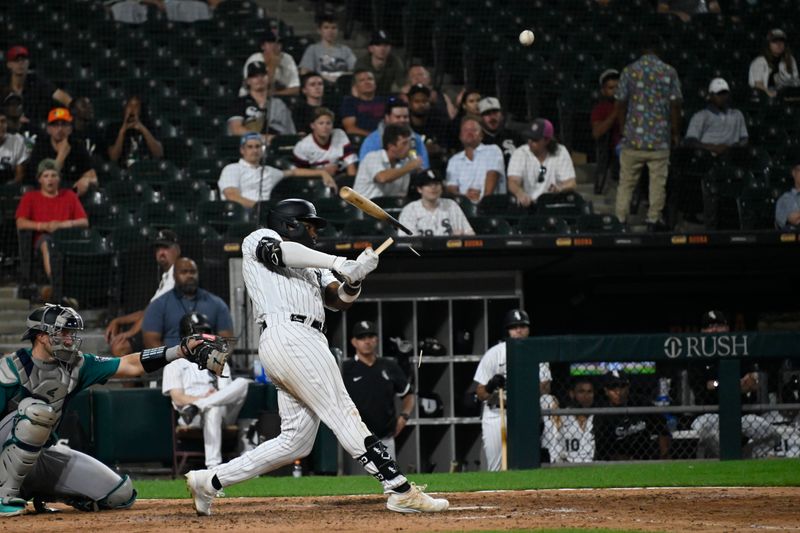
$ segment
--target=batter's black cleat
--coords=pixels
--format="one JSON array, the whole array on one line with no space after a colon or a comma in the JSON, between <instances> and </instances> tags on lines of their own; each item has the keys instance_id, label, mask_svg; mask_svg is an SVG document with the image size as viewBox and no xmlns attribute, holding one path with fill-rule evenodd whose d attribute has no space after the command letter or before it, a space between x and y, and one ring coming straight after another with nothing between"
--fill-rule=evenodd
<instances>
[{"instance_id":1,"label":"batter's black cleat","mask_svg":"<svg viewBox=\"0 0 800 533\"><path fill-rule=\"evenodd\" d=\"M193 404L189 404L182 407L179 412L182 421L187 425L191 423L194 418L198 415L200 411L198 407Z\"/></svg>"}]
</instances>

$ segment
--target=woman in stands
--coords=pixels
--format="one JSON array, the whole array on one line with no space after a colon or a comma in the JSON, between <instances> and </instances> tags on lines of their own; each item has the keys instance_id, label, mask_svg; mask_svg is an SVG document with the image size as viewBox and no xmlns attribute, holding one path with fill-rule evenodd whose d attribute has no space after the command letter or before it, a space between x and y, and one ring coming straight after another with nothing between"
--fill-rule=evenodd
<instances>
[{"instance_id":1,"label":"woman in stands","mask_svg":"<svg viewBox=\"0 0 800 533\"><path fill-rule=\"evenodd\" d=\"M786 33L782 30L777 28L771 30L767 35L767 41L761 55L754 59L751 63L749 73L749 85L753 88L764 92L771 97L777 96L779 92L784 94L788 91L800 93L800 78L797 65L789 47L786 43Z\"/></svg>"},{"instance_id":2,"label":"woman in stands","mask_svg":"<svg viewBox=\"0 0 800 533\"><path fill-rule=\"evenodd\" d=\"M451 134L448 140L448 146L451 150L456 151L460 148L460 144L459 137L462 119L467 115L480 116L478 104L481 98L480 92L475 89L466 88L461 91L457 98L457 102L458 110L456 115L451 122Z\"/></svg>"}]
</instances>

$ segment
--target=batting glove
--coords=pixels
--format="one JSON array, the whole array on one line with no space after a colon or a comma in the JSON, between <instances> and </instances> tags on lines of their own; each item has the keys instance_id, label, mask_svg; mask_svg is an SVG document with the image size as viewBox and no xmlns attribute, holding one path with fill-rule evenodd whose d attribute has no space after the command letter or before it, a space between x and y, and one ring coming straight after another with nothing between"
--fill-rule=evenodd
<instances>
[{"instance_id":1,"label":"batting glove","mask_svg":"<svg viewBox=\"0 0 800 533\"><path fill-rule=\"evenodd\" d=\"M348 285L357 286L366 276L371 270L366 266L360 262L353 260L347 260L333 268L334 272L343 278Z\"/></svg>"},{"instance_id":2,"label":"batting glove","mask_svg":"<svg viewBox=\"0 0 800 533\"><path fill-rule=\"evenodd\" d=\"M364 265L367 269L367 274L373 271L377 268L379 261L379 255L371 248L367 248L357 257L356 261Z\"/></svg>"},{"instance_id":3,"label":"batting glove","mask_svg":"<svg viewBox=\"0 0 800 533\"><path fill-rule=\"evenodd\" d=\"M496 374L489 380L485 386L486 392L490 394L494 392L497 388L503 388L505 385L505 377L501 374Z\"/></svg>"}]
</instances>

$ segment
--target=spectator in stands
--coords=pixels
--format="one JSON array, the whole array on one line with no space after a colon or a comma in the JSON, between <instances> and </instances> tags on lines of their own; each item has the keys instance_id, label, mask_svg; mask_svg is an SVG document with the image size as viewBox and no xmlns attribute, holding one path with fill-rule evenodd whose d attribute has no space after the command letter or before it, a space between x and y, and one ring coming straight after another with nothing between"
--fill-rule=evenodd
<instances>
[{"instance_id":1,"label":"spectator in stands","mask_svg":"<svg viewBox=\"0 0 800 533\"><path fill-rule=\"evenodd\" d=\"M301 90L303 98L292 110L292 116L297 132L304 135L310 132L310 124L315 119L315 110L322 106L324 91L324 82L321 76L317 73L312 71L301 76Z\"/></svg>"},{"instance_id":2,"label":"spectator in stands","mask_svg":"<svg viewBox=\"0 0 800 533\"><path fill-rule=\"evenodd\" d=\"M318 32L321 38L319 42L308 46L304 52L299 65L301 74L313 71L320 73L324 80L330 83L335 83L340 76L353 72L357 58L347 45L336 44L338 33L338 25L333 15L323 15L318 20Z\"/></svg>"},{"instance_id":3,"label":"spectator in stands","mask_svg":"<svg viewBox=\"0 0 800 533\"><path fill-rule=\"evenodd\" d=\"M482 131L480 118L473 115L467 115L462 119L460 139L464 149L450 158L447 165L447 189L449 193L463 195L470 199L473 203L477 203L485 196L505 191L505 168L503 156L500 148L495 145L488 145L482 144Z\"/></svg>"},{"instance_id":4,"label":"spectator in stands","mask_svg":"<svg viewBox=\"0 0 800 533\"><path fill-rule=\"evenodd\" d=\"M376 87L374 75L369 70L359 70L354 73L352 80L352 94L344 97L341 108L342 120L342 126L348 134L366 136L376 129L383 116L386 102L384 97L376 95Z\"/></svg>"},{"instance_id":5,"label":"spectator in stands","mask_svg":"<svg viewBox=\"0 0 800 533\"><path fill-rule=\"evenodd\" d=\"M606 138L608 142L607 147L610 152L614 153L621 138L621 131L614 103L615 101L614 97L619 83L620 74L618 70L612 69L607 69L599 76L600 94L600 100L596 103L592 109L590 118L592 133L592 137L597 141Z\"/></svg>"},{"instance_id":6,"label":"spectator in stands","mask_svg":"<svg viewBox=\"0 0 800 533\"><path fill-rule=\"evenodd\" d=\"M584 463L593 461L595 456L594 415L563 415L555 418L555 422L560 438L554 439L556 443L551 452L553 462ZM569 399L567 406L569 408L586 409L594 406L594 388L590 376L576 376L571 381L568 393Z\"/></svg>"},{"instance_id":7,"label":"spectator in stands","mask_svg":"<svg viewBox=\"0 0 800 533\"><path fill-rule=\"evenodd\" d=\"M423 140L429 155L443 156L449 140L449 118L431 105L431 91L426 85L418 84L410 88L407 95L409 105L410 125L413 131L419 133Z\"/></svg>"},{"instance_id":8,"label":"spectator in stands","mask_svg":"<svg viewBox=\"0 0 800 533\"><path fill-rule=\"evenodd\" d=\"M766 93L769 97L775 97L780 92L786 89L800 87L800 77L797 64L789 47L786 42L787 38L786 34L782 29L776 28L768 32L765 46L761 54L751 62L749 72L748 80L750 87Z\"/></svg>"},{"instance_id":9,"label":"spectator in stands","mask_svg":"<svg viewBox=\"0 0 800 533\"><path fill-rule=\"evenodd\" d=\"M28 158L25 140L21 134L8 132L8 124L5 107L0 107L0 184L11 182L22 183L25 173L23 165Z\"/></svg>"},{"instance_id":10,"label":"spectator in stands","mask_svg":"<svg viewBox=\"0 0 800 533\"><path fill-rule=\"evenodd\" d=\"M21 199L15 214L17 230L27 230L35 232L33 237L34 249L41 257L45 273L49 281L52 277L49 247L53 232L64 228L89 227L88 218L77 196L71 189L59 189L60 174L58 162L52 159L44 159L37 164L36 175L39 185L39 190L26 192ZM41 295L43 300L47 301L51 293L50 287L44 287Z\"/></svg>"},{"instance_id":11,"label":"spectator in stands","mask_svg":"<svg viewBox=\"0 0 800 533\"><path fill-rule=\"evenodd\" d=\"M778 443L771 446L765 446L753 447L753 457L789 457L796 458L800 457L800 411L791 410L774 410L764 413L763 417L779 435ZM787 404L793 404L800 403L800 377L796 374L782 383L778 403Z\"/></svg>"},{"instance_id":12,"label":"spectator in stands","mask_svg":"<svg viewBox=\"0 0 800 533\"><path fill-rule=\"evenodd\" d=\"M250 64L256 62L261 62L266 65L268 78L271 82L270 93L275 96L288 96L300 94L300 80L297 66L291 55L282 51L282 46L278 35L270 29L261 39L260 45L261 51L254 53L246 60L243 70L243 80L247 79L247 69ZM246 96L248 91L247 87L243 84L238 96Z\"/></svg>"},{"instance_id":13,"label":"spectator in stands","mask_svg":"<svg viewBox=\"0 0 800 533\"><path fill-rule=\"evenodd\" d=\"M360 58L355 65L355 70L368 70L374 74L376 86L376 94L384 96L399 91L404 81L405 73L402 62L396 55L392 54L392 44L385 30L379 30L373 33L367 49L368 54Z\"/></svg>"},{"instance_id":14,"label":"spectator in stands","mask_svg":"<svg viewBox=\"0 0 800 533\"><path fill-rule=\"evenodd\" d=\"M164 155L162 145L154 133L155 127L150 119L148 107L139 95L132 95L126 100L123 110L123 118L121 122L112 124L109 128L109 141L108 156L109 160L116 163L121 167L129 167L138 161L145 159L160 159Z\"/></svg>"},{"instance_id":15,"label":"spectator in stands","mask_svg":"<svg viewBox=\"0 0 800 533\"><path fill-rule=\"evenodd\" d=\"M524 144L523 138L517 131L509 129L505 127L505 118L503 114L500 102L496 97L484 97L479 102L478 107L482 122L483 130L483 137L486 144L493 144L498 146L502 151L507 166L516 148Z\"/></svg>"},{"instance_id":16,"label":"spectator in stands","mask_svg":"<svg viewBox=\"0 0 800 533\"><path fill-rule=\"evenodd\" d=\"M36 175L39 163L45 159L54 159L58 167L60 176L68 187L73 187L79 196L84 195L90 187L97 185L98 179L90 156L82 143L71 139L73 117L67 108L55 108L50 111L46 128L47 136L39 135L32 151L27 167L28 178L32 180Z\"/></svg>"},{"instance_id":17,"label":"spectator in stands","mask_svg":"<svg viewBox=\"0 0 800 533\"><path fill-rule=\"evenodd\" d=\"M619 414L598 416L594 418L594 432L596 447L596 460L622 460L669 459L670 435L663 416L659 414ZM644 406L653 404L644 399L630 398L630 383L627 375L620 371L615 370L606 373L603 379L605 396L603 407L621 408L631 406Z\"/></svg>"},{"instance_id":18,"label":"spectator in stands","mask_svg":"<svg viewBox=\"0 0 800 533\"><path fill-rule=\"evenodd\" d=\"M792 163L791 171L794 183L794 187L780 196L775 207L775 223L777 228L784 231L796 231L800 230L800 157Z\"/></svg>"},{"instance_id":19,"label":"spectator in stands","mask_svg":"<svg viewBox=\"0 0 800 533\"><path fill-rule=\"evenodd\" d=\"M443 178L431 169L416 174L413 180L417 190L420 195L420 199L409 203L403 207L399 217L400 222L411 230L415 235L426 236L451 236L474 235L475 233L458 203L450 199L442 198L443 188Z\"/></svg>"},{"instance_id":20,"label":"spectator in stands","mask_svg":"<svg viewBox=\"0 0 800 533\"><path fill-rule=\"evenodd\" d=\"M700 13L721 13L720 6L717 0L658 0L657 11L665 14L669 13L677 16L684 22L689 22L692 15Z\"/></svg>"},{"instance_id":21,"label":"spectator in stands","mask_svg":"<svg viewBox=\"0 0 800 533\"><path fill-rule=\"evenodd\" d=\"M272 190L279 181L287 177L321 178L326 185L336 191L337 187L335 181L331 175L323 169L294 168L285 170L281 170L262 163L261 159L264 152L264 144L260 134L250 132L241 137L240 148L241 159L224 167L220 175L218 186L222 199L239 203L249 209L254 208L258 202L269 200Z\"/></svg>"},{"instance_id":22,"label":"spectator in stands","mask_svg":"<svg viewBox=\"0 0 800 533\"><path fill-rule=\"evenodd\" d=\"M105 339L109 346L111 354L118 357L127 354L141 351L144 347L142 335L142 326L145 310L141 309L112 319L105 329ZM152 302L174 288L174 264L180 256L181 250L177 234L169 229L161 229L157 234L153 242L154 257L160 271L159 286L149 301Z\"/></svg>"},{"instance_id":23,"label":"spectator in stands","mask_svg":"<svg viewBox=\"0 0 800 533\"><path fill-rule=\"evenodd\" d=\"M676 70L658 57L657 52L660 37L654 33L648 33L642 36L644 44L641 57L623 69L615 97L617 114L623 127L622 150L620 154L620 180L617 192L616 205L616 217L624 224L627 220L633 191L640 178L642 168L647 165L649 172L649 205L646 222L651 231L667 229L662 214L666 198L666 187L671 141L673 146L678 146L680 140L681 92L680 83Z\"/></svg>"},{"instance_id":24,"label":"spectator in stands","mask_svg":"<svg viewBox=\"0 0 800 533\"><path fill-rule=\"evenodd\" d=\"M459 141L462 119L467 115L480 116L479 108L478 104L481 98L480 94L477 90L464 88L459 94L456 99L457 111L456 115L451 121L451 125L450 140L448 144L451 147L458 147Z\"/></svg>"},{"instance_id":25,"label":"spectator in stands","mask_svg":"<svg viewBox=\"0 0 800 533\"><path fill-rule=\"evenodd\" d=\"M21 121L33 123L34 129L38 129L55 102L65 107L69 105L72 98L66 91L58 88L45 78L29 70L29 50L24 46L16 45L9 48L5 58L9 75L4 85L0 90L0 95L4 98L9 94L15 94L22 97L24 114Z\"/></svg>"},{"instance_id":26,"label":"spectator in stands","mask_svg":"<svg viewBox=\"0 0 800 533\"><path fill-rule=\"evenodd\" d=\"M710 83L708 91L709 104L706 108L694 114L690 121L684 141L689 147L706 149L714 155L721 155L730 148L747 145L748 139L748 134L743 114L739 110L730 108L729 104L730 96L729 86L723 78L714 78Z\"/></svg>"},{"instance_id":27,"label":"spectator in stands","mask_svg":"<svg viewBox=\"0 0 800 533\"><path fill-rule=\"evenodd\" d=\"M185 314L192 312L201 313L207 317L209 325L220 337L234 337L232 320L228 306L221 298L199 287L199 275L195 261L187 257L182 257L176 260L174 267L174 288L151 302L145 310L142 329L145 348L153 348L161 346L179 344L181 340L180 331L180 323Z\"/></svg>"},{"instance_id":28,"label":"spectator in stands","mask_svg":"<svg viewBox=\"0 0 800 533\"><path fill-rule=\"evenodd\" d=\"M423 164L421 159L410 155L412 135L411 131L407 126L395 125L386 125L382 136L384 149L377 151L371 152L361 161L353 188L360 193L368 198L372 198L380 196L407 196L411 173L421 168Z\"/></svg>"},{"instance_id":29,"label":"spectator in stands","mask_svg":"<svg viewBox=\"0 0 800 533\"><path fill-rule=\"evenodd\" d=\"M163 371L162 394L170 397L173 407L180 415L178 424L182 426L202 427L206 468L212 468L222 463L222 430L224 426L235 424L246 399L250 380L243 378L231 379L230 366L226 363L222 375L218 376L207 370L200 370L199 366L183 358L179 358L168 364ZM216 334L206 316L197 312L188 312L180 321L180 338L199 333Z\"/></svg>"},{"instance_id":30,"label":"spectator in stands","mask_svg":"<svg viewBox=\"0 0 800 533\"><path fill-rule=\"evenodd\" d=\"M306 168L323 170L333 176L340 174L355 178L358 158L348 136L343 130L333 127L335 116L333 112L323 106L315 110L315 119L310 125L312 133L296 144L293 151L295 164L300 168Z\"/></svg>"},{"instance_id":31,"label":"spectator in stands","mask_svg":"<svg viewBox=\"0 0 800 533\"><path fill-rule=\"evenodd\" d=\"M555 140L553 125L548 119L538 118L522 133L528 140L527 145L518 147L512 155L508 168L508 191L516 197L519 204L527 208L545 193L556 193L574 190L576 186L576 175L570 154L566 148Z\"/></svg>"},{"instance_id":32,"label":"spectator in stands","mask_svg":"<svg viewBox=\"0 0 800 533\"><path fill-rule=\"evenodd\" d=\"M423 85L430 90L430 97L431 105L438 110L440 114L448 116L451 120L457 113L458 109L447 94L440 90L433 87L431 75L427 68L419 64L411 64L407 70L407 79L405 84L400 91L400 96L406 100L411 87L418 85Z\"/></svg>"},{"instance_id":33,"label":"spectator in stands","mask_svg":"<svg viewBox=\"0 0 800 533\"><path fill-rule=\"evenodd\" d=\"M261 62L254 62L247 66L247 77L245 81L248 88L248 94L243 97L239 97L235 103L228 121L228 134L242 136L249 132L256 132L262 135L266 144L275 135L296 133L295 126L289 109L280 98L271 98L269 92L269 80L265 64Z\"/></svg>"},{"instance_id":34,"label":"spectator in stands","mask_svg":"<svg viewBox=\"0 0 800 533\"><path fill-rule=\"evenodd\" d=\"M31 124L24 115L23 103L22 98L18 95L10 92L3 100L2 105L7 118L7 125L9 133L17 133L23 136L26 142L26 150L30 153L35 142L39 132L38 128Z\"/></svg>"},{"instance_id":35,"label":"spectator in stands","mask_svg":"<svg viewBox=\"0 0 800 533\"><path fill-rule=\"evenodd\" d=\"M396 97L390 97L386 103L384 119L378 126L376 130L372 132L362 141L359 154L359 160L363 161L369 152L379 151L383 149L382 138L385 127L389 125L397 125L409 127L410 123L409 110L406 102ZM423 168L429 168L429 156L424 142L421 136L412 130L411 155L415 155L421 159L423 163Z\"/></svg>"},{"instance_id":36,"label":"spectator in stands","mask_svg":"<svg viewBox=\"0 0 800 533\"><path fill-rule=\"evenodd\" d=\"M191 23L202 20L212 19L213 11L222 0L128 0L116 1L112 0L105 4L109 5L114 19L127 24L140 24L146 21L148 16L147 5L151 5L165 14L169 20L178 22Z\"/></svg>"},{"instance_id":37,"label":"spectator in stands","mask_svg":"<svg viewBox=\"0 0 800 533\"><path fill-rule=\"evenodd\" d=\"M75 140L82 141L88 153L92 156L100 157L104 159L108 157L107 138L106 133L98 128L96 124L93 105L88 97L76 97L70 102L69 110L73 117L73 130L71 138Z\"/></svg>"}]
</instances>

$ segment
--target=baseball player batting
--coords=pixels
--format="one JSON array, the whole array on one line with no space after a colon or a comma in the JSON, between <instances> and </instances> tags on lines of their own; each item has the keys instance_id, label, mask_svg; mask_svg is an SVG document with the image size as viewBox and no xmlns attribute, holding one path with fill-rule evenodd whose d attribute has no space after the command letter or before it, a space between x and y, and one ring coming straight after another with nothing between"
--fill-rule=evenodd
<instances>
[{"instance_id":1,"label":"baseball player batting","mask_svg":"<svg viewBox=\"0 0 800 533\"><path fill-rule=\"evenodd\" d=\"M432 498L404 477L394 459L377 437L368 430L345 387L336 360L330 352L325 334L324 308L343 310L349 308L359 296L363 279L378 266L378 254L368 247L355 261L312 250L318 230L328 223L317 215L314 205L302 199L287 199L276 204L268 214L268 228L258 229L245 238L242 245L244 282L253 304L256 318L262 328L258 353L261 363L278 390L278 404L281 421L281 432L279 436L212 470L193 470L186 475L197 515L210 515L213 498L223 487L244 481L293 462L311 453L320 419L332 430L345 450L382 484L388 498L386 506L392 511L408 513L445 511L449 504L447 500Z\"/></svg>"},{"instance_id":2,"label":"baseball player batting","mask_svg":"<svg viewBox=\"0 0 800 533\"><path fill-rule=\"evenodd\" d=\"M33 499L36 511L46 511L45 502L62 501L80 510L91 511L128 508L135 502L136 493L128 476L122 477L101 462L87 455L63 445L54 444L54 434L66 405L75 394L96 383L105 383L110 377L134 377L163 368L167 363L185 356L202 367L220 373L225 357L221 358L222 365L207 364L218 354L213 350L206 350L206 341L184 339L181 346L154 348L116 358L98 357L80 352L83 318L72 308L49 304L32 311L27 320L28 328L21 340L31 340L31 349L21 349L0 359L0 408L3 415L0 426L0 518L21 515L26 511L27 500Z\"/></svg>"}]
</instances>

